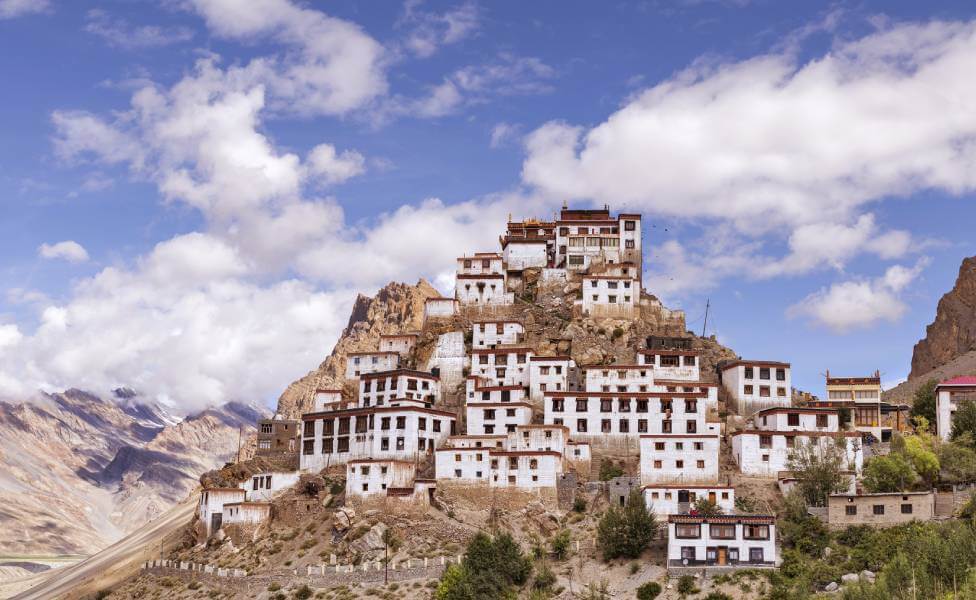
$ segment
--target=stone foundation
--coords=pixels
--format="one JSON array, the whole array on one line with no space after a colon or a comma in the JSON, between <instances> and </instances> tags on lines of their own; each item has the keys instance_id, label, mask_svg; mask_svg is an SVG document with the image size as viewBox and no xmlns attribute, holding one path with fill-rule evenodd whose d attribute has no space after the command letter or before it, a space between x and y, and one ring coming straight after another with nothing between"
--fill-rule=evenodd
<instances>
[{"instance_id":1,"label":"stone foundation","mask_svg":"<svg viewBox=\"0 0 976 600\"><path fill-rule=\"evenodd\" d=\"M439 483L437 489L437 495L441 500L449 505L468 510L485 510L494 507L512 511L521 509L531 502L540 502L548 509L556 509L558 505L557 488L541 488L530 490L491 487L485 484L479 485L449 484Z\"/></svg>"}]
</instances>

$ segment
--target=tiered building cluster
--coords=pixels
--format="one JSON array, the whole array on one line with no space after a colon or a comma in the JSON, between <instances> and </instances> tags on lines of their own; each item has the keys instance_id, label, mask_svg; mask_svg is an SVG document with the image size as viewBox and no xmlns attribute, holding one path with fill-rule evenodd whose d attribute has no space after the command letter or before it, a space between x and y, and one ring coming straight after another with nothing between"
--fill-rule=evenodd
<instances>
[{"instance_id":1,"label":"tiered building cluster","mask_svg":"<svg viewBox=\"0 0 976 600\"><path fill-rule=\"evenodd\" d=\"M346 470L346 501L431 503L435 493L465 493L474 498L532 497L554 505L564 504L580 480L589 479L594 456L639 455L639 485L646 506L669 523L669 564L676 566L744 565L767 566L776 563L775 520L772 516L737 514L734 488L720 473L720 454L724 436L738 469L745 475L778 479L783 486L794 480L787 471L789 452L805 444L818 451L833 443L842 448L852 475L861 472L864 439L886 440L907 427L905 408L881 402L879 377L840 378L827 375L827 398L794 406L790 363L738 359L704 371L702 351L687 337L649 336L638 347L632 364L578 365L570 355L539 355L513 304L520 303L529 281L576 289L575 314L595 318L635 319L642 310L641 215L611 215L610 210L563 210L554 221L510 221L498 252L475 252L458 258L454 297L427 299L424 309L425 324L438 324L435 346L418 353L419 332L405 331L382 336L375 350L347 354L344 389L318 389L311 410L296 421L273 419L259 423L258 454L297 456L298 472L257 473L238 488L204 490L198 512L208 535L225 524L253 525L268 516L270 498L297 482L299 473L315 473L335 467ZM939 387L939 432L946 436L956 396L976 392L976 380L949 381ZM749 418L745 428L726 433L718 412L720 390L730 411ZM716 505L723 515L706 517L695 512L701 499Z\"/></svg>"}]
</instances>

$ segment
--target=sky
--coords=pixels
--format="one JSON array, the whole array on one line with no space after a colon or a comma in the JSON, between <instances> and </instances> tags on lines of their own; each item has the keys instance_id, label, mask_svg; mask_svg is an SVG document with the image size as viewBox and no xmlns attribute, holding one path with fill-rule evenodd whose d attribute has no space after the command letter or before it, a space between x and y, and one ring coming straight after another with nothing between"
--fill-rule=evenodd
<instances>
[{"instance_id":1,"label":"sky","mask_svg":"<svg viewBox=\"0 0 976 600\"><path fill-rule=\"evenodd\" d=\"M319 365L338 339L357 293L371 294L388 282L427 279L450 294L456 255L494 249L507 217L550 217L564 203L644 213L646 289L671 307L685 309L689 328L714 335L745 358L790 361L796 387L822 394L824 372L855 375L880 371L887 386L901 381L940 296L952 287L962 258L976 254L976 102L976 8L965 2L776 2L772 0L688 0L632 2L300 2L296 0L110 0L94 2L0 0L0 399L15 401L73 386L104 395L122 385L185 412L233 400L272 405L287 384Z\"/></svg>"}]
</instances>

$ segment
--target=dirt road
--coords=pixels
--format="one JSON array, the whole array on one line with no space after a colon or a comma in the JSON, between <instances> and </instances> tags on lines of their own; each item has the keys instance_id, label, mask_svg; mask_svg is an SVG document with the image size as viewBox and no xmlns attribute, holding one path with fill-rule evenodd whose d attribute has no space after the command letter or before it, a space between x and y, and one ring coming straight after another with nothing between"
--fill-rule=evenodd
<instances>
[{"instance_id":1,"label":"dirt road","mask_svg":"<svg viewBox=\"0 0 976 600\"><path fill-rule=\"evenodd\" d=\"M110 587L137 571L143 562L157 556L160 541L189 522L196 507L196 495L191 495L188 499L109 547L79 563L50 572L39 574L30 580L31 588L13 597L14 600L34 600L75 597Z\"/></svg>"}]
</instances>

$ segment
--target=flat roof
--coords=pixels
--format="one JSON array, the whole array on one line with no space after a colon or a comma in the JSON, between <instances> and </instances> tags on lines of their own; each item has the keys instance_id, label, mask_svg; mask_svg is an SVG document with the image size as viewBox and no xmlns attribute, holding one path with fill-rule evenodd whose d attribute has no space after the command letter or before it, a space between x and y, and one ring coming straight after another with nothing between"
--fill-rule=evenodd
<instances>
[{"instance_id":1,"label":"flat roof","mask_svg":"<svg viewBox=\"0 0 976 600\"><path fill-rule=\"evenodd\" d=\"M752 366L780 368L790 368L790 363L784 362L761 360L752 360L738 359L727 363L723 363L721 367L722 371L739 366Z\"/></svg>"}]
</instances>

